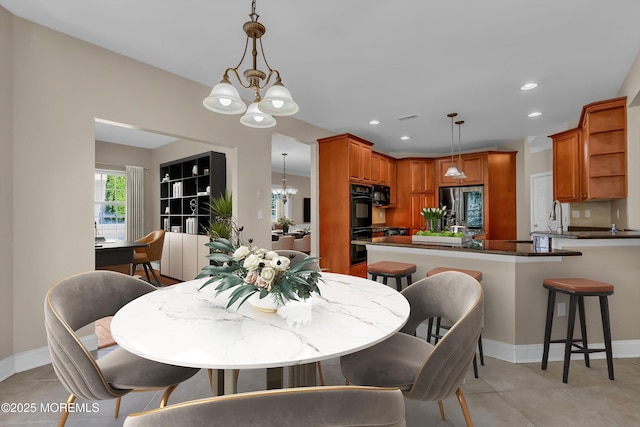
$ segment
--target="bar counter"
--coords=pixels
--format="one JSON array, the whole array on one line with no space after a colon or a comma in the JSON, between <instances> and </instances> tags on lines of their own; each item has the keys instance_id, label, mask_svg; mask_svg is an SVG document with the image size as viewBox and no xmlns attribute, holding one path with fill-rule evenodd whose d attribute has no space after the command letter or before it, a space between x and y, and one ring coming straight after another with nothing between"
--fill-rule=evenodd
<instances>
[{"instance_id":1,"label":"bar counter","mask_svg":"<svg viewBox=\"0 0 640 427\"><path fill-rule=\"evenodd\" d=\"M388 236L366 240L355 240L353 243L365 245L380 246L403 247L417 249L425 249L473 253L526 257L573 256L580 256L582 252L571 250L553 249L555 248L543 249L534 247L531 241L505 240L472 240L461 245L445 245L439 244L417 243L412 242L411 236Z\"/></svg>"},{"instance_id":2,"label":"bar counter","mask_svg":"<svg viewBox=\"0 0 640 427\"><path fill-rule=\"evenodd\" d=\"M425 277L427 271L437 267L446 267L481 271L483 275L482 283L485 297L485 322L482 334L485 354L514 363L540 362L542 354L547 300L547 292L542 285L545 278L582 277L613 284L615 288L614 294L609 298L614 357L640 357L640 311L637 306L640 299L640 287L637 279L640 275L640 233L620 232L606 239L608 231L586 234L578 232L549 235L551 243L546 250L536 247L529 241L516 241L474 240L461 246L445 246L412 242L411 236L392 236L357 242L366 246L368 263L392 261L416 264L415 282ZM598 301L585 301L589 343L596 347L603 341ZM552 340L566 334L566 315L558 316L556 311ZM564 346L560 344L551 344L550 360L563 360ZM558 295L556 304L569 303L565 295ZM590 357L597 358L603 357L602 353L595 353Z\"/></svg>"}]
</instances>

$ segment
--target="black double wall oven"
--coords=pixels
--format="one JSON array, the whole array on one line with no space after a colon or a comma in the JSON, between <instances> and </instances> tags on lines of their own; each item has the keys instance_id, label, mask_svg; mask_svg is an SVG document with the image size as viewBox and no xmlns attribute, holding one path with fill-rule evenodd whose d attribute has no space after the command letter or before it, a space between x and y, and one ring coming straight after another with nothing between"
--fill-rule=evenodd
<instances>
[{"instance_id":1,"label":"black double wall oven","mask_svg":"<svg viewBox=\"0 0 640 427\"><path fill-rule=\"evenodd\" d=\"M351 198L350 202L351 220L351 240L370 240L372 236L372 208L373 200L372 187L370 186L355 184L351 184ZM355 264L366 261L366 245L351 244L351 264Z\"/></svg>"}]
</instances>

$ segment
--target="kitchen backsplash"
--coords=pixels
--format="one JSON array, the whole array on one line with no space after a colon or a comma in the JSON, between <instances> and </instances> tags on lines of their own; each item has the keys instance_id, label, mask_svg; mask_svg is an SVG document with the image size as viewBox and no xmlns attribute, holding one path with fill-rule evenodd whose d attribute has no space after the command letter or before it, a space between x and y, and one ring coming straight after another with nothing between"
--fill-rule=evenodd
<instances>
[{"instance_id":1,"label":"kitchen backsplash","mask_svg":"<svg viewBox=\"0 0 640 427\"><path fill-rule=\"evenodd\" d=\"M571 203L570 205L569 220L571 226L586 227L610 227L612 223L622 224L622 221L614 219L612 216L611 201L589 201L591 202Z\"/></svg>"}]
</instances>

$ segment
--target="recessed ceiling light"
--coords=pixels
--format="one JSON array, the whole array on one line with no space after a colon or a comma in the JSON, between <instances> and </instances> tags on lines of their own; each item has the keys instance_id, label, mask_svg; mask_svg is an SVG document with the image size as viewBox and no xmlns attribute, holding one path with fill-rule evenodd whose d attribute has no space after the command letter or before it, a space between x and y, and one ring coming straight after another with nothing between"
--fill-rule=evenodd
<instances>
[{"instance_id":1,"label":"recessed ceiling light","mask_svg":"<svg viewBox=\"0 0 640 427\"><path fill-rule=\"evenodd\" d=\"M543 113L539 112L535 111L537 112L533 112L529 114L528 113L528 117L533 118L541 116L542 114Z\"/></svg>"},{"instance_id":2,"label":"recessed ceiling light","mask_svg":"<svg viewBox=\"0 0 640 427\"><path fill-rule=\"evenodd\" d=\"M410 138L410 136L405 135L400 138L400 139L404 141L409 140Z\"/></svg>"},{"instance_id":3,"label":"recessed ceiling light","mask_svg":"<svg viewBox=\"0 0 640 427\"><path fill-rule=\"evenodd\" d=\"M377 125L381 122L378 120L374 120L376 119L369 121L369 124L372 125Z\"/></svg>"},{"instance_id":4,"label":"recessed ceiling light","mask_svg":"<svg viewBox=\"0 0 640 427\"><path fill-rule=\"evenodd\" d=\"M539 85L537 83L531 82L529 83L527 83L520 87L520 90L527 91L535 88Z\"/></svg>"}]
</instances>

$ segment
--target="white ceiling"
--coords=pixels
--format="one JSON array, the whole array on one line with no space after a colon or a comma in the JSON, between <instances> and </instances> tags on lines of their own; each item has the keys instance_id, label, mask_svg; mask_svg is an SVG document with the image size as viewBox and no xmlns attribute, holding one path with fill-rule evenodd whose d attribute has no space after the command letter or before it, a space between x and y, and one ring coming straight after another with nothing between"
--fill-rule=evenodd
<instances>
[{"instance_id":1,"label":"white ceiling","mask_svg":"<svg viewBox=\"0 0 640 427\"><path fill-rule=\"evenodd\" d=\"M462 130L462 150L491 147L526 137L545 136L577 121L582 105L615 96L640 47L640 0L480 0L439 1L431 0L328 0L312 2L289 0L257 0L257 12L267 29L263 42L269 64L280 71L284 84L289 88L301 109L295 117L338 133L349 132L374 142L378 150L398 155L402 153L446 153L450 150L451 130L447 113L459 112L457 119L465 120ZM237 65L246 41L241 25L249 19L250 1L232 0L0 0L0 4L16 15L209 86L218 82L226 68ZM537 90L521 92L518 87L530 80L539 83ZM527 114L538 109L543 116L531 120ZM382 122L377 127L367 124L374 117ZM240 93L249 102L252 93L245 90ZM399 141L403 133L412 136L408 142ZM398 121L407 115L417 115L415 119ZM247 61L240 70L250 68Z\"/></svg>"}]
</instances>

